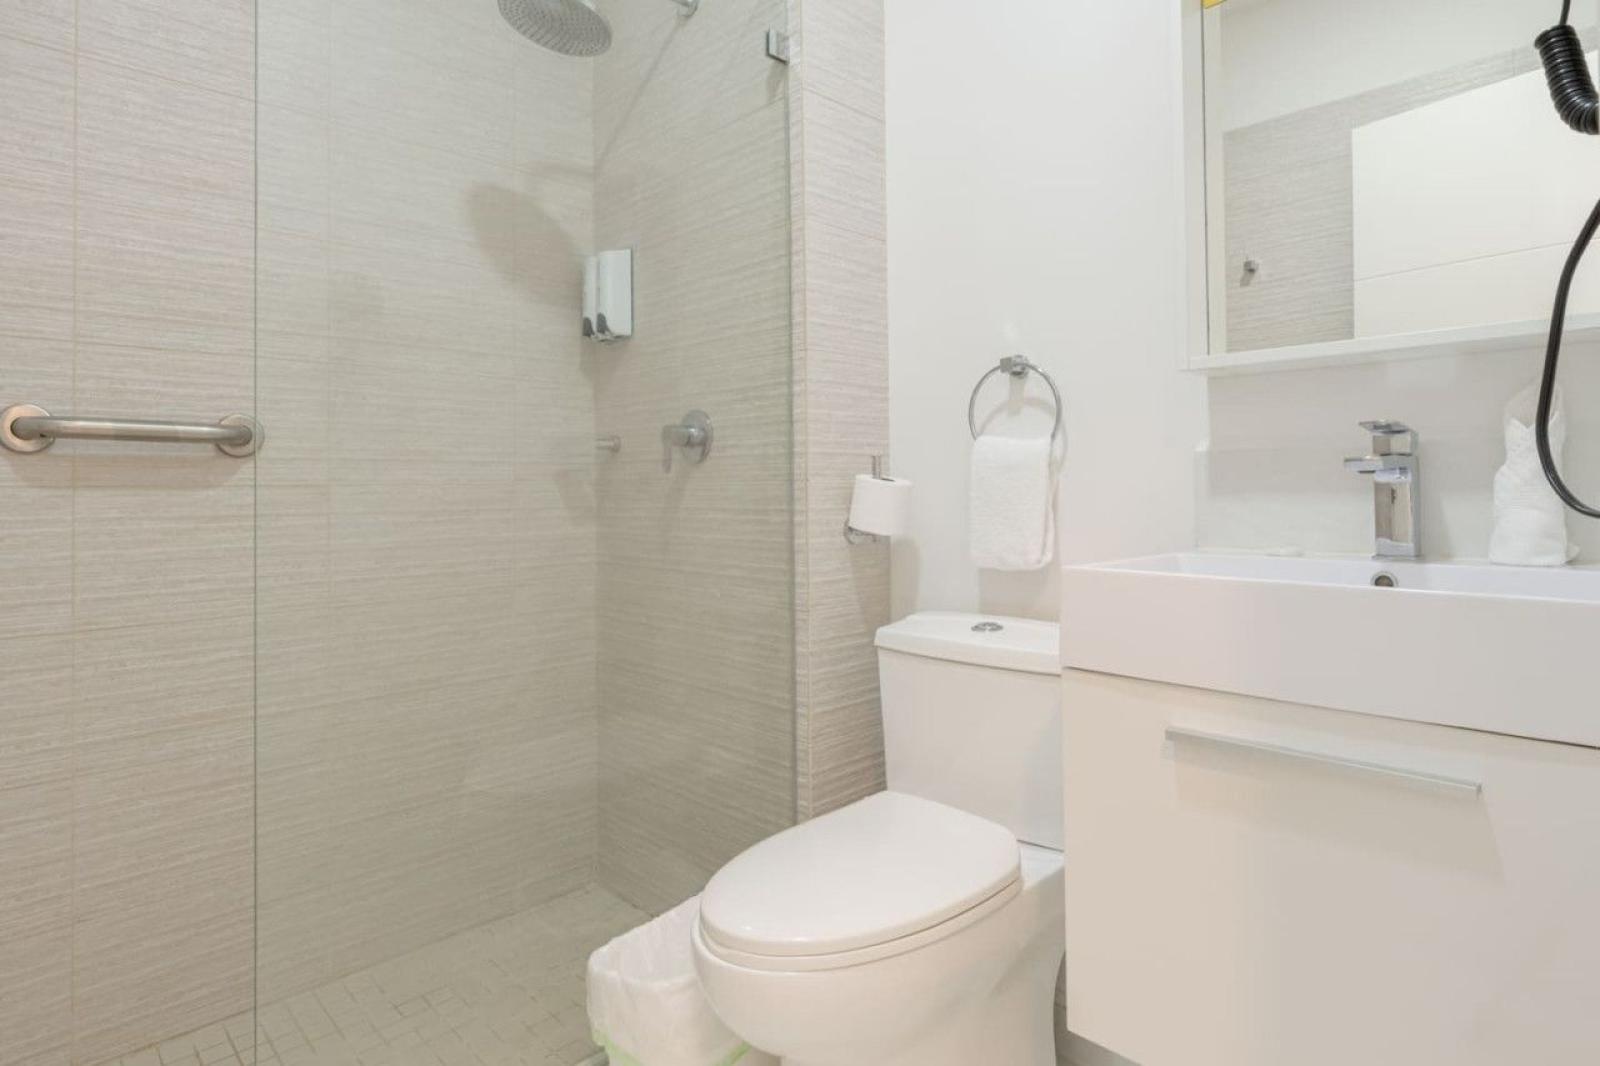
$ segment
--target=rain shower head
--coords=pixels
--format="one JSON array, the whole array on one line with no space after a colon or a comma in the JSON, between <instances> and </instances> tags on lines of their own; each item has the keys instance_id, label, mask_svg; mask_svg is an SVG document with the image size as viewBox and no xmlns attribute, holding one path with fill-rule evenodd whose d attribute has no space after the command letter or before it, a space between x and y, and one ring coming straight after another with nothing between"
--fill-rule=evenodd
<instances>
[{"instance_id":1,"label":"rain shower head","mask_svg":"<svg viewBox=\"0 0 1600 1066\"><path fill-rule=\"evenodd\" d=\"M565 55L584 57L599 56L610 47L612 36L609 23L597 9L594 0L499 0L500 10L507 22L523 36L544 47Z\"/></svg>"}]
</instances>

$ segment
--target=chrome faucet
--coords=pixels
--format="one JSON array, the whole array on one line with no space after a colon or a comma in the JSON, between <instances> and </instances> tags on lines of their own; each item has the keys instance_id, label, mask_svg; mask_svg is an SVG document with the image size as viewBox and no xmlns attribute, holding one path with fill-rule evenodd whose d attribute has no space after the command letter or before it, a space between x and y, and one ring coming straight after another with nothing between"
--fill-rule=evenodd
<instances>
[{"instance_id":1,"label":"chrome faucet","mask_svg":"<svg viewBox=\"0 0 1600 1066\"><path fill-rule=\"evenodd\" d=\"M1382 559L1411 559L1420 557L1420 514L1418 480L1417 433L1409 427L1396 421L1370 421L1360 423L1372 436L1372 453L1367 456L1345 459L1346 470L1372 475L1374 488L1376 557Z\"/></svg>"}]
</instances>

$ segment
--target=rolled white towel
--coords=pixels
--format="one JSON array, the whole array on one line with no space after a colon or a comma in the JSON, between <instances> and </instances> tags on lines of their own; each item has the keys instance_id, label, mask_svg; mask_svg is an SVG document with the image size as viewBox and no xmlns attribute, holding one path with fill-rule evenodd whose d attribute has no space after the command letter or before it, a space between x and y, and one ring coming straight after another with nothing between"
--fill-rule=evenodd
<instances>
[{"instance_id":1,"label":"rolled white towel","mask_svg":"<svg viewBox=\"0 0 1600 1066\"><path fill-rule=\"evenodd\" d=\"M975 440L971 461L970 494L970 550L974 564L981 568L1009 571L1033 571L1048 565L1054 557L1055 531L1052 448L1050 438L1010 438L984 435Z\"/></svg>"},{"instance_id":2,"label":"rolled white towel","mask_svg":"<svg viewBox=\"0 0 1600 1066\"><path fill-rule=\"evenodd\" d=\"M1566 522L1566 509L1549 485L1539 460L1534 427L1538 390L1537 383L1515 396L1505 408L1504 425L1506 460L1494 478L1494 526L1489 545L1489 559L1496 564L1531 566L1561 566L1577 557L1577 548L1570 543ZM1554 401L1550 432L1552 454L1559 464L1564 446L1566 430L1559 391Z\"/></svg>"}]
</instances>

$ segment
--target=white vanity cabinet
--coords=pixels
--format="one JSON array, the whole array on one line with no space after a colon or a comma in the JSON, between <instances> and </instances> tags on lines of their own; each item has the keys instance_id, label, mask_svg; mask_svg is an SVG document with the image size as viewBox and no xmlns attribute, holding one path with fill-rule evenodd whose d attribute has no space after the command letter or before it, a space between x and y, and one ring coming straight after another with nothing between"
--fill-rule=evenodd
<instances>
[{"instance_id":1,"label":"white vanity cabinet","mask_svg":"<svg viewBox=\"0 0 1600 1066\"><path fill-rule=\"evenodd\" d=\"M1073 1031L1145 1066L1561 1066L1600 1063L1600 751L1069 670L1064 678L1068 1016Z\"/></svg>"}]
</instances>

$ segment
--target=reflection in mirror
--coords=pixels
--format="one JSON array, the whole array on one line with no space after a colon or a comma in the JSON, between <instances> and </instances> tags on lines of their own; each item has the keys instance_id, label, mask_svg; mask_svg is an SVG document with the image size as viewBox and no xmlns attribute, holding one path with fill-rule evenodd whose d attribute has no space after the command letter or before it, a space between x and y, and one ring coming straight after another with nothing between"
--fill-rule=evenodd
<instances>
[{"instance_id":1,"label":"reflection in mirror","mask_svg":"<svg viewBox=\"0 0 1600 1066\"><path fill-rule=\"evenodd\" d=\"M1562 123L1551 104L1533 39L1560 19L1561 0L1209 0L1203 17L1209 350L1220 353L1547 319L1561 263L1600 191L1600 139L1576 135ZM1571 13L1594 63L1600 0L1575 0ZM1574 315L1600 311L1600 270L1580 273L1571 308Z\"/></svg>"}]
</instances>

